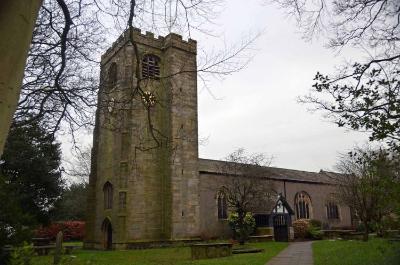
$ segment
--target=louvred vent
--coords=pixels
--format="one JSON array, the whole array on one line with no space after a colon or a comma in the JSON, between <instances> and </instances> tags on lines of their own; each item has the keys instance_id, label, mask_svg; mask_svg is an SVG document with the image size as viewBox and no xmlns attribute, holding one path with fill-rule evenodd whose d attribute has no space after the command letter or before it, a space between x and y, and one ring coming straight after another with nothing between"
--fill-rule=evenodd
<instances>
[{"instance_id":1,"label":"louvred vent","mask_svg":"<svg viewBox=\"0 0 400 265\"><path fill-rule=\"evenodd\" d=\"M142 78L148 78L157 79L160 77L160 73L159 58L153 55L147 55L143 58L142 63Z\"/></svg>"}]
</instances>

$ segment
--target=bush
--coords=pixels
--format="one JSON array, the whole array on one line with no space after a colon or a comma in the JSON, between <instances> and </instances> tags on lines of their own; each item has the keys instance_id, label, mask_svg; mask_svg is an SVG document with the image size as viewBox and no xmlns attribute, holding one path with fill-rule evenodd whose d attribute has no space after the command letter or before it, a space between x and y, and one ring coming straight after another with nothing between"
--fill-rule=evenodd
<instances>
[{"instance_id":1,"label":"bush","mask_svg":"<svg viewBox=\"0 0 400 265\"><path fill-rule=\"evenodd\" d=\"M391 214L386 216L384 216L382 221L382 225L385 230L400 230L400 219L398 216Z\"/></svg>"},{"instance_id":2,"label":"bush","mask_svg":"<svg viewBox=\"0 0 400 265\"><path fill-rule=\"evenodd\" d=\"M308 227L307 232L307 238L315 240L321 240L323 237L323 235L319 227L316 227L311 225L311 226Z\"/></svg>"},{"instance_id":3,"label":"bush","mask_svg":"<svg viewBox=\"0 0 400 265\"><path fill-rule=\"evenodd\" d=\"M9 262L10 265L30 265L32 259L35 254L31 246L30 246L25 242L24 242L23 246L15 248L11 255Z\"/></svg>"},{"instance_id":4,"label":"bush","mask_svg":"<svg viewBox=\"0 0 400 265\"><path fill-rule=\"evenodd\" d=\"M243 244L254 231L256 225L255 220L253 216L250 212L246 213L241 223L238 213L234 212L229 215L228 220L230 226L234 234L236 240L237 239L238 239L240 244Z\"/></svg>"},{"instance_id":5,"label":"bush","mask_svg":"<svg viewBox=\"0 0 400 265\"><path fill-rule=\"evenodd\" d=\"M309 220L307 219L298 219L294 221L293 220L292 224L294 232L294 237L297 238L306 238L307 236L307 231L310 226Z\"/></svg>"},{"instance_id":6,"label":"bush","mask_svg":"<svg viewBox=\"0 0 400 265\"><path fill-rule=\"evenodd\" d=\"M321 229L322 227L322 222L318 220L314 219L310 219L309 221L310 225L316 228Z\"/></svg>"},{"instance_id":7,"label":"bush","mask_svg":"<svg viewBox=\"0 0 400 265\"><path fill-rule=\"evenodd\" d=\"M64 221L66 222L61 222L53 223L46 227L42 227L36 230L35 232L35 236L38 237L50 238L51 240L55 240L56 237L58 232L61 231L63 232L64 241L77 240L83 240L85 233L85 222L79 221Z\"/></svg>"},{"instance_id":8,"label":"bush","mask_svg":"<svg viewBox=\"0 0 400 265\"><path fill-rule=\"evenodd\" d=\"M321 233L322 222L318 220L312 219L298 219L292 222L294 233L294 237L297 238L303 239L307 238L312 239L322 239L322 231Z\"/></svg>"}]
</instances>

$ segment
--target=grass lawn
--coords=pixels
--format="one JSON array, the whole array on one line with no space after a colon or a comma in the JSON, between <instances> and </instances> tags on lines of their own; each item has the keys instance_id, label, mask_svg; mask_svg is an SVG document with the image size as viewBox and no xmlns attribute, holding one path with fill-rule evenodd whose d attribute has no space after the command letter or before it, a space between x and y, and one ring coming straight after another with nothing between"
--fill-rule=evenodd
<instances>
[{"instance_id":1,"label":"grass lawn","mask_svg":"<svg viewBox=\"0 0 400 265\"><path fill-rule=\"evenodd\" d=\"M342 240L330 241L332 240L317 241L313 243L313 247L314 265L400 265L400 243L391 243L384 239L372 238L368 242L358 241L346 241Z\"/></svg>"},{"instance_id":2,"label":"grass lawn","mask_svg":"<svg viewBox=\"0 0 400 265\"><path fill-rule=\"evenodd\" d=\"M248 246L265 249L265 251L261 253L247 254L236 254L229 257L214 259L208 259L192 261L191 258L190 247L177 247L152 249L138 250L114 251L98 251L78 250L74 251L73 256L76 256L68 263L63 263L70 265L207 265L263 265L270 259L286 247L288 243L274 242L267 242L263 243L249 243ZM33 265L48 265L52 264L52 256L42 256L33 258Z\"/></svg>"},{"instance_id":3,"label":"grass lawn","mask_svg":"<svg viewBox=\"0 0 400 265\"><path fill-rule=\"evenodd\" d=\"M83 247L83 242L81 241L69 241L67 242L63 242L63 246L74 246Z\"/></svg>"}]
</instances>

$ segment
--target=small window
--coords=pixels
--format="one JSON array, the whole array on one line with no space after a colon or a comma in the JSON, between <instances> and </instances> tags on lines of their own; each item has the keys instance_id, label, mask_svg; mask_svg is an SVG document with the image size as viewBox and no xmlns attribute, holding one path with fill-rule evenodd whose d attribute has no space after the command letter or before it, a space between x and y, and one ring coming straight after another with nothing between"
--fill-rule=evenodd
<instances>
[{"instance_id":1,"label":"small window","mask_svg":"<svg viewBox=\"0 0 400 265\"><path fill-rule=\"evenodd\" d=\"M218 215L218 219L227 219L227 202L226 197L224 193L221 192L218 194L217 201Z\"/></svg>"},{"instance_id":2,"label":"small window","mask_svg":"<svg viewBox=\"0 0 400 265\"><path fill-rule=\"evenodd\" d=\"M112 209L113 199L113 187L111 183L107 181L104 185L103 187L104 199L104 208L107 209Z\"/></svg>"},{"instance_id":3,"label":"small window","mask_svg":"<svg viewBox=\"0 0 400 265\"><path fill-rule=\"evenodd\" d=\"M124 189L128 188L127 187L127 183L128 169L128 164L125 162L124 162L120 164L120 169L119 184L119 188Z\"/></svg>"},{"instance_id":4,"label":"small window","mask_svg":"<svg viewBox=\"0 0 400 265\"><path fill-rule=\"evenodd\" d=\"M117 82L117 64L114 62L113 62L110 67L108 73L108 81L109 87L110 89L114 88Z\"/></svg>"},{"instance_id":5,"label":"small window","mask_svg":"<svg viewBox=\"0 0 400 265\"><path fill-rule=\"evenodd\" d=\"M327 214L327 218L330 219L339 219L339 214L338 205L336 203L332 202L328 202L326 206Z\"/></svg>"},{"instance_id":6,"label":"small window","mask_svg":"<svg viewBox=\"0 0 400 265\"><path fill-rule=\"evenodd\" d=\"M158 57L154 55L145 55L143 59L142 60L142 78L147 78L158 79L160 76L160 70L159 61L160 61Z\"/></svg>"},{"instance_id":7,"label":"small window","mask_svg":"<svg viewBox=\"0 0 400 265\"><path fill-rule=\"evenodd\" d=\"M123 211L124 210L126 209L126 192L120 192L119 195L119 210Z\"/></svg>"}]
</instances>

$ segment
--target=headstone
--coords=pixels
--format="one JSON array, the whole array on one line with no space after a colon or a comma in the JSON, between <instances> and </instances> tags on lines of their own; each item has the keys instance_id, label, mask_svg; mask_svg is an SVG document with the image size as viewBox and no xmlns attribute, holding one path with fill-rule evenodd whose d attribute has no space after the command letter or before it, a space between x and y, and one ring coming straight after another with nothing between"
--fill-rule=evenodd
<instances>
[{"instance_id":1,"label":"headstone","mask_svg":"<svg viewBox=\"0 0 400 265\"><path fill-rule=\"evenodd\" d=\"M56 244L54 256L54 260L53 264L56 265L60 263L61 259L62 252L63 234L61 230L60 232L58 232L56 239Z\"/></svg>"}]
</instances>

